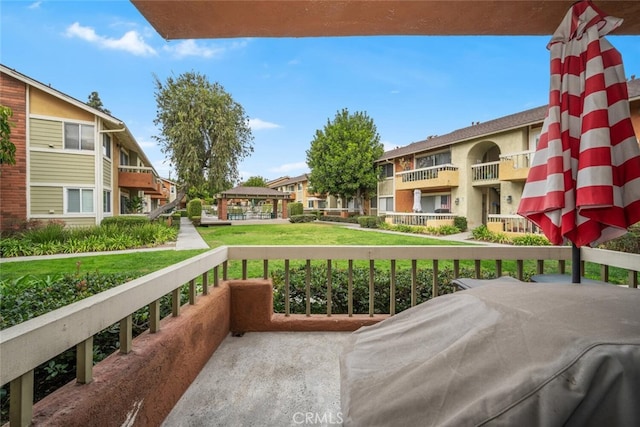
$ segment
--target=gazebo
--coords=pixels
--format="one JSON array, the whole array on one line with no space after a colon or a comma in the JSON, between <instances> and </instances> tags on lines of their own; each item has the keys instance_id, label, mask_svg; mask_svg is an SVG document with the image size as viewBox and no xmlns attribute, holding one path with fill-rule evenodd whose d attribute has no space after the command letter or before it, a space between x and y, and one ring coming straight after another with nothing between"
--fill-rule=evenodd
<instances>
[{"instance_id":1,"label":"gazebo","mask_svg":"<svg viewBox=\"0 0 640 427\"><path fill-rule=\"evenodd\" d=\"M228 205L229 201L236 199L254 199L271 201L274 213L278 213L278 202L282 200L282 218L287 219L287 203L293 199L291 194L264 187L253 187L239 186L216 195L218 202L218 219L223 220L234 219L229 217Z\"/></svg>"}]
</instances>

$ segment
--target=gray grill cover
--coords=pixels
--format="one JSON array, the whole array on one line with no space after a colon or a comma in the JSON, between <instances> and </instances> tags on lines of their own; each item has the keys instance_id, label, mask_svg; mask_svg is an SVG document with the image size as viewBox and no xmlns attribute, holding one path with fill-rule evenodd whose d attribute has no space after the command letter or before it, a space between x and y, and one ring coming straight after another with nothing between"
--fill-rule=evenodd
<instances>
[{"instance_id":1,"label":"gray grill cover","mask_svg":"<svg viewBox=\"0 0 640 427\"><path fill-rule=\"evenodd\" d=\"M511 284L493 283L473 289L436 298L370 327L363 327L352 334L341 355L341 393L342 415L345 425L366 426L461 426L482 425L527 426L640 426L640 290L607 285Z\"/></svg>"}]
</instances>

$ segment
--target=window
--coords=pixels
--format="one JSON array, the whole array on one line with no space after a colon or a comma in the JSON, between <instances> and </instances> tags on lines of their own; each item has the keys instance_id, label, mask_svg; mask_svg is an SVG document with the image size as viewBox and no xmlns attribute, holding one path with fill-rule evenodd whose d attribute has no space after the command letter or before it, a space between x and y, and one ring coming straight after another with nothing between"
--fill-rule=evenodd
<instances>
[{"instance_id":1,"label":"window","mask_svg":"<svg viewBox=\"0 0 640 427\"><path fill-rule=\"evenodd\" d=\"M379 200L379 205L378 210L381 212L393 212L393 197L380 197Z\"/></svg>"},{"instance_id":2,"label":"window","mask_svg":"<svg viewBox=\"0 0 640 427\"><path fill-rule=\"evenodd\" d=\"M64 149L94 151L94 126L81 124L69 123L64 123Z\"/></svg>"},{"instance_id":3,"label":"window","mask_svg":"<svg viewBox=\"0 0 640 427\"><path fill-rule=\"evenodd\" d=\"M313 200L309 200L308 203L308 207L309 209L313 209L314 207L314 202Z\"/></svg>"},{"instance_id":4,"label":"window","mask_svg":"<svg viewBox=\"0 0 640 427\"><path fill-rule=\"evenodd\" d=\"M120 153L120 165L123 166L128 166L129 164L129 157L128 152L124 151L126 150L121 150Z\"/></svg>"},{"instance_id":5,"label":"window","mask_svg":"<svg viewBox=\"0 0 640 427\"><path fill-rule=\"evenodd\" d=\"M394 176L394 165L391 163L388 163L381 165L381 176L384 178L389 178Z\"/></svg>"},{"instance_id":6,"label":"window","mask_svg":"<svg viewBox=\"0 0 640 427\"><path fill-rule=\"evenodd\" d=\"M70 189L65 190L67 191L67 206L66 213L94 213L93 193L93 189Z\"/></svg>"},{"instance_id":7,"label":"window","mask_svg":"<svg viewBox=\"0 0 640 427\"><path fill-rule=\"evenodd\" d=\"M298 191L301 191L302 189L302 184L300 183L298 183L297 186Z\"/></svg>"},{"instance_id":8,"label":"window","mask_svg":"<svg viewBox=\"0 0 640 427\"><path fill-rule=\"evenodd\" d=\"M424 168L446 164L451 164L451 152L447 151L428 155L422 157L416 158L416 169Z\"/></svg>"},{"instance_id":9,"label":"window","mask_svg":"<svg viewBox=\"0 0 640 427\"><path fill-rule=\"evenodd\" d=\"M104 134L102 143L103 147L103 156L110 159L111 157L111 139L110 135L106 134Z\"/></svg>"},{"instance_id":10,"label":"window","mask_svg":"<svg viewBox=\"0 0 640 427\"><path fill-rule=\"evenodd\" d=\"M103 190L103 213L111 213L111 191L109 191L105 190L104 192Z\"/></svg>"}]
</instances>

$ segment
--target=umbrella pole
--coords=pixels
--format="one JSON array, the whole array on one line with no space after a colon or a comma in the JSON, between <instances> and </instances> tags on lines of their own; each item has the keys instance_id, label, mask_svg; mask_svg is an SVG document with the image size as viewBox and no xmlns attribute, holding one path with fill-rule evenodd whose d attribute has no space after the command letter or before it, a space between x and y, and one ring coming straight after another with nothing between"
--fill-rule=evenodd
<instances>
[{"instance_id":1,"label":"umbrella pole","mask_svg":"<svg viewBox=\"0 0 640 427\"><path fill-rule=\"evenodd\" d=\"M579 248L572 242L572 283L577 284L581 283L581 270L580 266L581 262L580 248Z\"/></svg>"}]
</instances>

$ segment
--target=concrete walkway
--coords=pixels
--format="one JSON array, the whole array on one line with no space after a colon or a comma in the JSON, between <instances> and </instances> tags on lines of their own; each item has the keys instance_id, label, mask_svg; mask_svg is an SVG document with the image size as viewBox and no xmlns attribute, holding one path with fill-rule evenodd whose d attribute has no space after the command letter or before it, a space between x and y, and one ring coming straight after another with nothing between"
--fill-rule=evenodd
<instances>
[{"instance_id":1,"label":"concrete walkway","mask_svg":"<svg viewBox=\"0 0 640 427\"><path fill-rule=\"evenodd\" d=\"M181 216L180 221L180 228L176 243L175 249L178 250L203 249L208 249L209 247L193 225L190 219Z\"/></svg>"}]
</instances>

